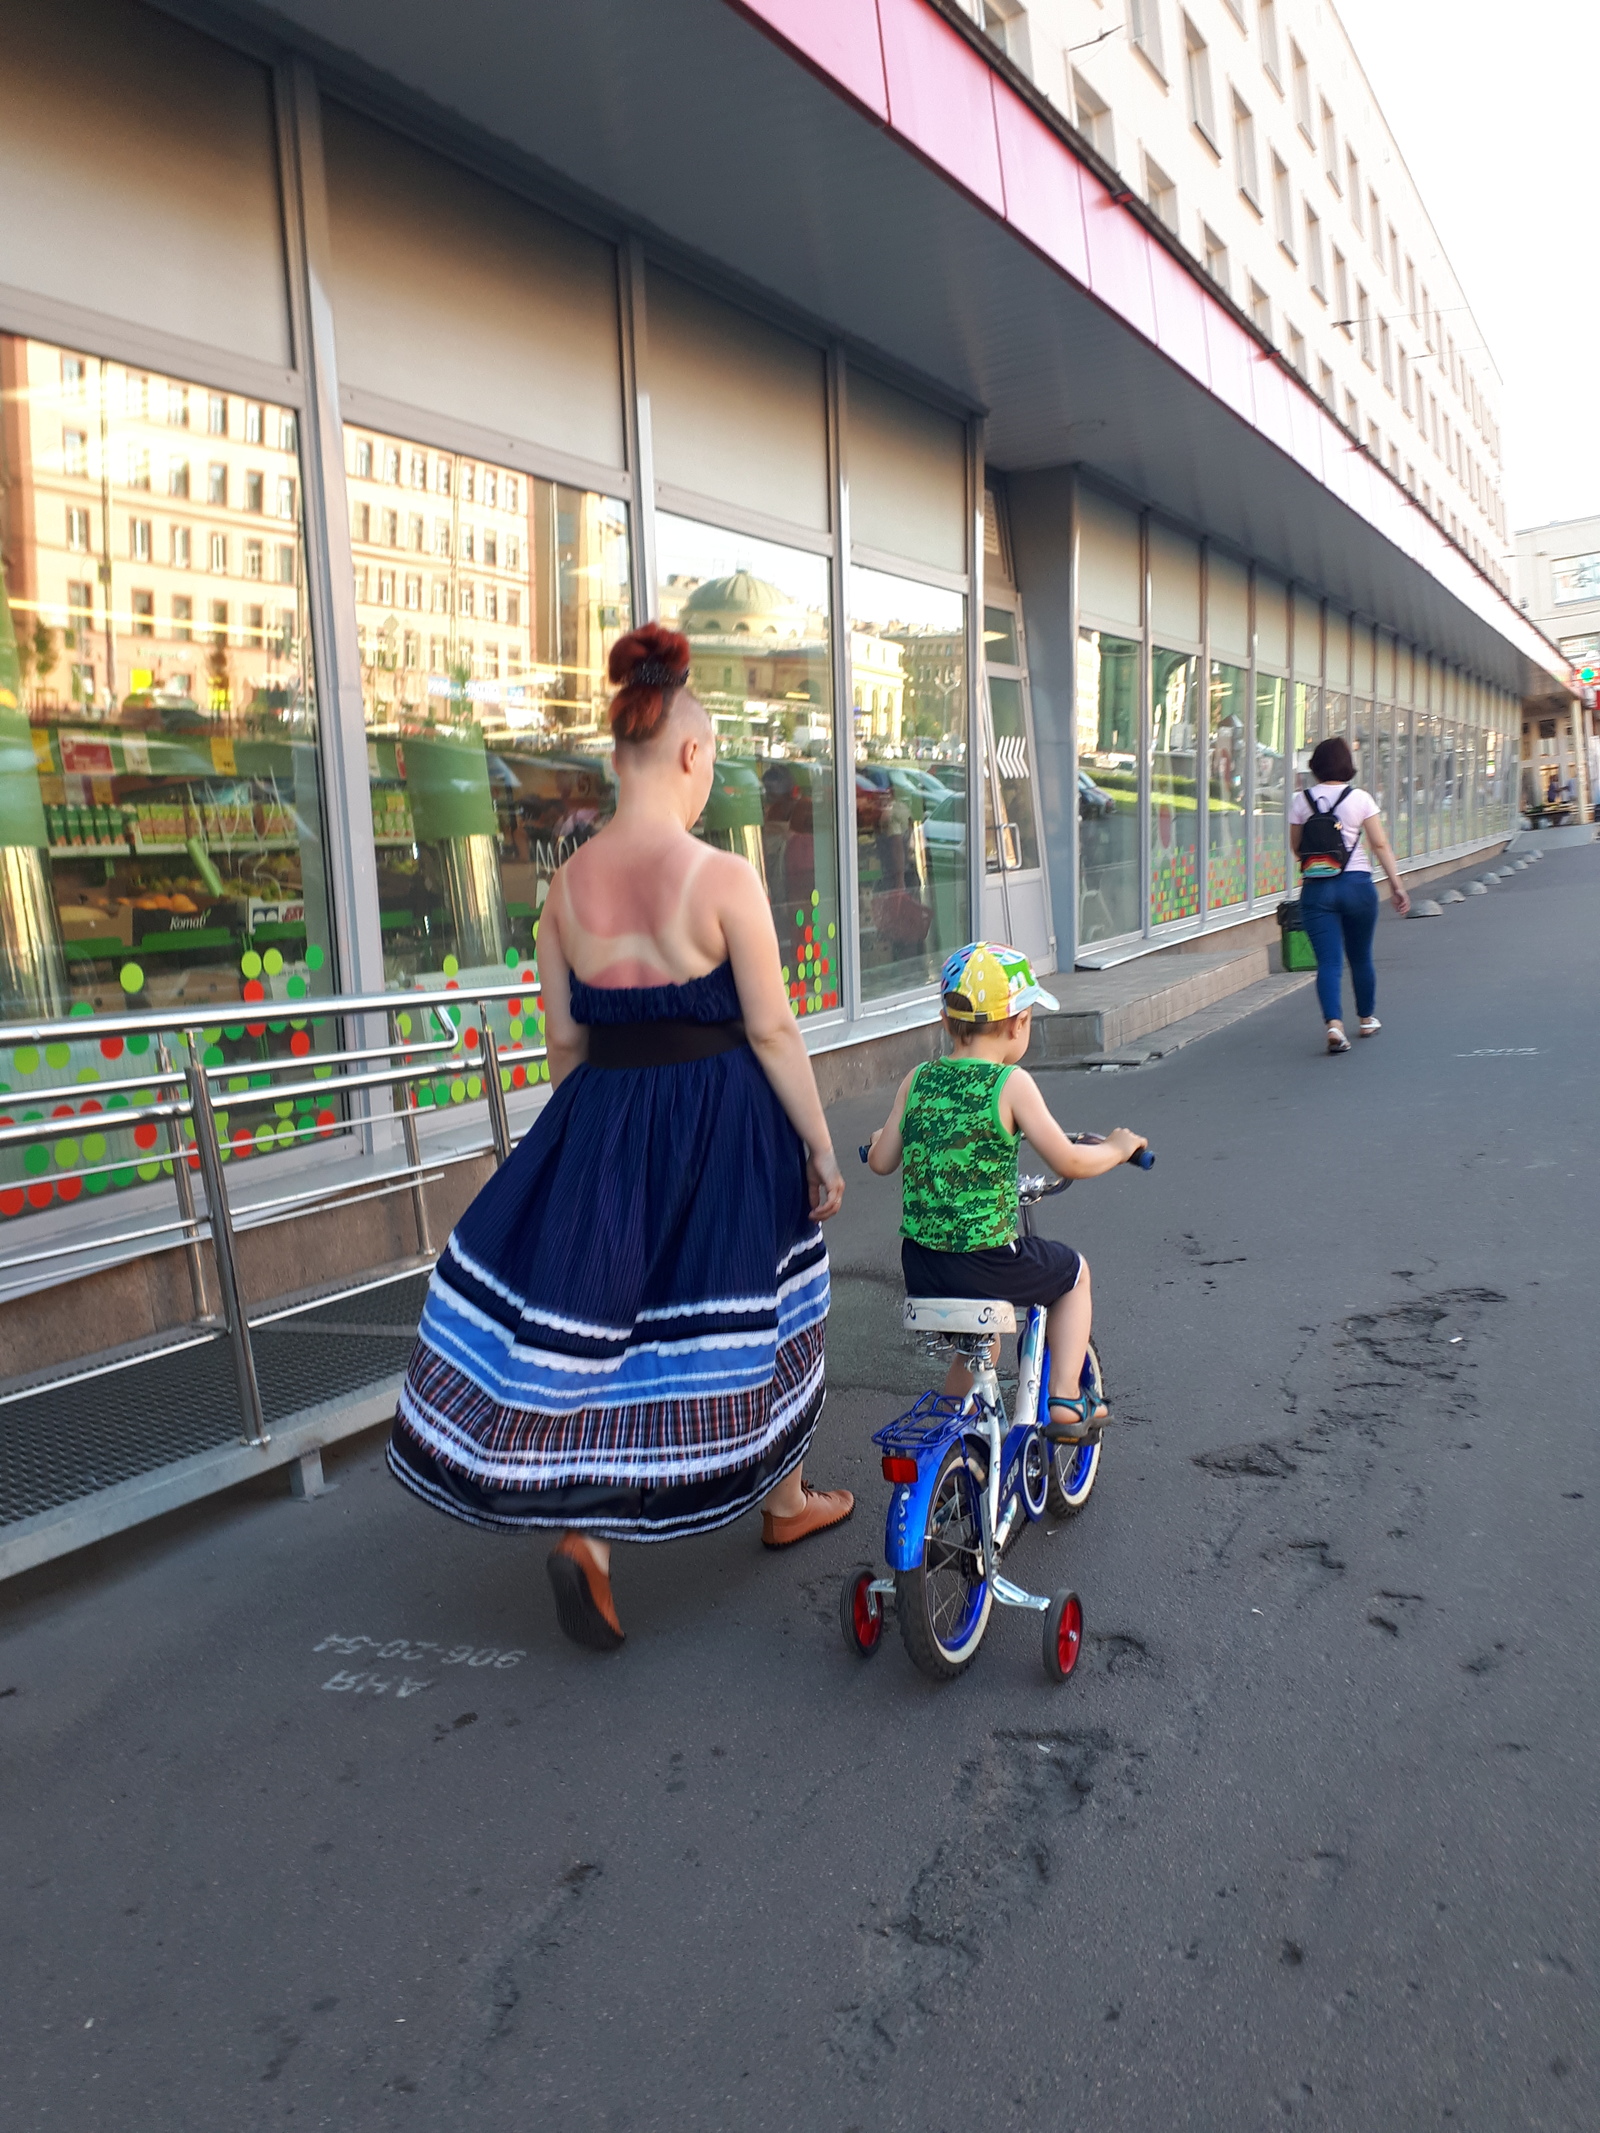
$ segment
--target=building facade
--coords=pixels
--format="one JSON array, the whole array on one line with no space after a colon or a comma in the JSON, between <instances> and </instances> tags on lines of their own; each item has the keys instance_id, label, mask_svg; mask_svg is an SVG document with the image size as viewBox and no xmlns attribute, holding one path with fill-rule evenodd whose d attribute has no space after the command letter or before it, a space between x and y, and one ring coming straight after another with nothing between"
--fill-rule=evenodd
<instances>
[{"instance_id":1,"label":"building facade","mask_svg":"<svg viewBox=\"0 0 1600 2133\"><path fill-rule=\"evenodd\" d=\"M1600 741L1597 737L1596 701L1600 694L1600 517L1555 522L1515 533L1515 588L1521 608L1557 645L1576 670L1582 699L1568 711L1542 704L1523 721L1521 798L1525 808L1548 804L1552 797L1570 794L1575 813L1588 821L1600 796Z\"/></svg>"},{"instance_id":2,"label":"building facade","mask_svg":"<svg viewBox=\"0 0 1600 2133\"><path fill-rule=\"evenodd\" d=\"M582 0L580 5L366 11L340 0L232 9L203 0L0 0L0 562L0 993L7 1018L82 1015L82 1043L5 1050L4 1094L58 1109L63 1138L0 1175L0 1214L46 1228L87 1219L91 1199L159 1184L167 1157L116 1121L150 1062L91 1023L121 1004L216 1003L207 1056L229 1067L228 1159L322 1160L346 1124L330 1106L274 1104L252 1068L268 1035L310 1056L334 1042L319 997L529 973L509 1033L536 1030L537 927L551 872L610 809L606 656L631 621L659 613L686 630L720 755L702 834L749 858L769 893L794 1011L815 1050L928 1023L941 960L978 930L1011 936L1047 970L1148 952L1270 913L1289 880L1286 801L1317 737L1348 732L1407 867L1503 838L1514 821L1517 732L1530 704L1571 702L1571 670L1504 592L1491 373L1464 361L1458 296L1329 10L1135 7L1141 29L1071 53L1089 9L1010 8L996 33L951 0ZM1241 188L1217 110L1256 119L1258 204ZM1301 139L1298 65L1338 126ZM1278 158L1291 170L1292 244L1269 217ZM1327 286L1307 281L1307 211L1323 218ZM427 1088L438 1111L480 1093L469 1071ZM1334 245L1330 167L1350 226Z\"/></svg>"}]
</instances>

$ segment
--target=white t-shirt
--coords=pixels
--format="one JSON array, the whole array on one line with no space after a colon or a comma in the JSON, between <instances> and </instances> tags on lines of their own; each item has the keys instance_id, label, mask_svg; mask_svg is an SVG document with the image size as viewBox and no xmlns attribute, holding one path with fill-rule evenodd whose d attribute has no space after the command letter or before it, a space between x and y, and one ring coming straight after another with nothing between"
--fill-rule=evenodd
<instances>
[{"instance_id":1,"label":"white t-shirt","mask_svg":"<svg viewBox=\"0 0 1600 2133\"><path fill-rule=\"evenodd\" d=\"M1363 823L1381 812L1371 795L1359 788L1354 788L1335 810L1348 853L1347 872L1373 872L1366 844L1361 834ZM1323 813L1344 789L1342 784L1316 783L1309 788ZM1290 824L1298 826L1309 820L1311 809L1305 792L1296 791L1290 804Z\"/></svg>"}]
</instances>

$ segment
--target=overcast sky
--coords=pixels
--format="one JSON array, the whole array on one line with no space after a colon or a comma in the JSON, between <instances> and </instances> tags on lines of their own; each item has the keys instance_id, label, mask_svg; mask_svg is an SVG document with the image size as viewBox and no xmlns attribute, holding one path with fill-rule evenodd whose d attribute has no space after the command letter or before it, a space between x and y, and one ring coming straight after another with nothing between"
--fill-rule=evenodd
<instances>
[{"instance_id":1,"label":"overcast sky","mask_svg":"<svg viewBox=\"0 0 1600 2133\"><path fill-rule=\"evenodd\" d=\"M1591 0L1337 0L1337 8L1503 378L1504 489L1511 528L1600 513L1600 257L1595 246L1596 88L1600 83L1600 5Z\"/></svg>"}]
</instances>

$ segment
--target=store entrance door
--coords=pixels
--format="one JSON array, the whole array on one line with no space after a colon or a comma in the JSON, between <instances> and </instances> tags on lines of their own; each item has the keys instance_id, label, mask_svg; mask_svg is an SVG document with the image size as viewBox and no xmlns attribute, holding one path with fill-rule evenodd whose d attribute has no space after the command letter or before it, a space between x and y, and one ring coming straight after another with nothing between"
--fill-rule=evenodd
<instances>
[{"instance_id":1,"label":"store entrance door","mask_svg":"<svg viewBox=\"0 0 1600 2133\"><path fill-rule=\"evenodd\" d=\"M985 767L985 874L982 927L987 938L1008 941L1027 955L1037 972L1053 971L1056 961L1047 884L1042 864L1043 846L1029 690L1019 608L997 601L984 608L985 682L983 720Z\"/></svg>"}]
</instances>

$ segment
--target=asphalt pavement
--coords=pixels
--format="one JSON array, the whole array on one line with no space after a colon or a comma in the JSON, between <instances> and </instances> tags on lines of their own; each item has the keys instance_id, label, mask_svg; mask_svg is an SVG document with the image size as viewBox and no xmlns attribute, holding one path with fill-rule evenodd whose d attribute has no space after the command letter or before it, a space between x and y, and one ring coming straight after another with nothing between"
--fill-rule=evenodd
<instances>
[{"instance_id":1,"label":"asphalt pavement","mask_svg":"<svg viewBox=\"0 0 1600 2133\"><path fill-rule=\"evenodd\" d=\"M880 1558L886 1489L868 1438L931 1378L898 1329L897 1192L856 1168L835 1225L829 1400L808 1472L859 1491L854 1520L786 1555L764 1553L754 1517L704 1542L616 1551L626 1649L602 1659L559 1638L537 1540L484 1536L435 1516L392 1484L371 1439L327 1461L338 1490L310 1504L254 1487L0 1588L0 2098L15 2133L242 2133L283 2125L425 2133L611 2129L1323 2128L1584 2129L1600 2124L1594 1252L1600 847L1559 853L1435 920L1380 924L1380 1038L1327 1059L1311 994L1299 994L1141 1071L1040 1077L1066 1124L1148 1132L1157 1166L1076 1187L1044 1220L1087 1251L1114 1410L1097 1491L1079 1519L1032 1528L1007 1562L1018 1581L1082 1593L1088 1656L1066 1689L1045 1679L1037 1616L999 1612L973 1669L941 1689L916 1674L895 1636L865 1665L840 1640L836 1598L847 1567ZM886 1107L882 1097L838 1106L837 1140L850 1150Z\"/></svg>"}]
</instances>

